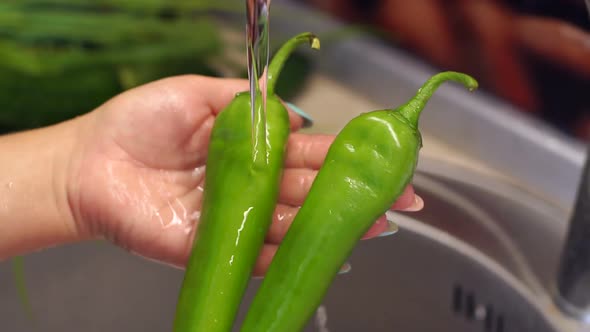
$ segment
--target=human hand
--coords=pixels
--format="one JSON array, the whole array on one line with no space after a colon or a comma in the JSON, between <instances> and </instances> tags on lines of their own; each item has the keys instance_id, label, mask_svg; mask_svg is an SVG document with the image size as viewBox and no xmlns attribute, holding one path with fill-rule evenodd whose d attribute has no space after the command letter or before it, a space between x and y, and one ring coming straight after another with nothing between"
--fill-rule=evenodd
<instances>
[{"instance_id":1,"label":"human hand","mask_svg":"<svg viewBox=\"0 0 590 332\"><path fill-rule=\"evenodd\" d=\"M102 237L136 254L159 261L181 267L187 262L199 219L209 136L216 115L229 103L236 93L247 89L249 84L245 80L221 79L194 76L185 76L161 80L126 92L114 98L78 121L78 138L71 154L70 171L67 179L67 198L77 230L82 238ZM302 127L303 120L292 111L290 115L292 131L288 144L287 158L280 191L279 203L276 208L273 222L254 272L258 276L264 273L310 187L333 139L327 135L309 135L294 133ZM392 209L419 210L423 204L409 186ZM388 223L383 215L366 234L365 239L375 237L387 231Z\"/></svg>"}]
</instances>

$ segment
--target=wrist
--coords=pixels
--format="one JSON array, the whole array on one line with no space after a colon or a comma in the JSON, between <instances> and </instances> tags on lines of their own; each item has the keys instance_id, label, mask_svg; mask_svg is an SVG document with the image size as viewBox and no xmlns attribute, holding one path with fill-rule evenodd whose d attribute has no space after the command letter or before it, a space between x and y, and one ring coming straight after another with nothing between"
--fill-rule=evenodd
<instances>
[{"instance_id":1,"label":"wrist","mask_svg":"<svg viewBox=\"0 0 590 332\"><path fill-rule=\"evenodd\" d=\"M0 227L0 258L20 255L65 243L75 242L80 238L68 203L67 186L69 167L76 136L77 119L49 127L17 133L0 137L0 172L5 180L0 185Z\"/></svg>"},{"instance_id":2,"label":"wrist","mask_svg":"<svg viewBox=\"0 0 590 332\"><path fill-rule=\"evenodd\" d=\"M74 213L70 198L70 192L72 179L79 174L75 166L80 149L78 148L82 140L80 127L83 117L61 123L47 130L54 130L54 133L48 133L48 137L55 135L58 144L51 144L55 147L52 154L51 185L51 191L55 201L53 208L57 217L55 226L61 229L59 232L61 233L60 242L76 242L82 239L82 237Z\"/></svg>"},{"instance_id":3,"label":"wrist","mask_svg":"<svg viewBox=\"0 0 590 332\"><path fill-rule=\"evenodd\" d=\"M64 216L64 220L68 220L68 227L73 230L73 241L82 241L100 237L99 234L95 234L92 227L88 227L87 217L81 210L81 191L80 187L84 177L93 176L82 171L82 166L87 148L88 140L93 130L95 116L93 112L72 120L69 124L69 128L63 132L68 138L69 146L55 155L55 163L57 167L55 172L56 182L60 185L55 190L58 196L62 199L62 203L58 204Z\"/></svg>"}]
</instances>

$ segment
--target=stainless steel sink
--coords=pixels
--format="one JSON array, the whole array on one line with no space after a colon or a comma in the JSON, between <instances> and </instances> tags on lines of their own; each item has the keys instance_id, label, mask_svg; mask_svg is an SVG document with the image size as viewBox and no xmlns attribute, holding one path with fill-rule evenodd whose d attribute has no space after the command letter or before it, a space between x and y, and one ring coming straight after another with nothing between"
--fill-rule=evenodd
<instances>
[{"instance_id":1,"label":"stainless steel sink","mask_svg":"<svg viewBox=\"0 0 590 332\"><path fill-rule=\"evenodd\" d=\"M584 157L584 150L580 143L564 137L534 120L523 117L506 105L482 92L470 93L448 84L430 101L421 126L425 135L425 148L415 180L417 190L427 202L423 212L409 214L391 213L389 217L401 226L398 235L361 242L351 257L352 272L337 278L307 330L316 332L381 331L425 332L434 331L471 332L590 331L587 327L560 314L552 300L557 265ZM25 260L27 281L38 330L50 332L85 331L169 331L182 277L181 271L138 258L104 243L87 243L52 249L30 255ZM316 63L317 74L297 102L318 119L315 131L336 132L354 114L366 110L361 105L384 107L396 105L410 97L421 83L436 70L363 36L340 42L324 44L322 51L312 57ZM34 331L20 306L7 262L0 265L0 331L17 332ZM289 35L306 30L322 33L340 27L337 23L299 6L277 1L276 6L284 6L292 17L301 17L296 21L286 20L273 27L273 36ZM360 102L357 109L346 103L339 109L325 109L329 102L344 99ZM255 279L249 288L244 309L258 284Z\"/></svg>"},{"instance_id":2,"label":"stainless steel sink","mask_svg":"<svg viewBox=\"0 0 590 332\"><path fill-rule=\"evenodd\" d=\"M428 203L423 212L410 214L390 213L389 217L400 225L400 232L394 236L361 243L351 257L353 269L350 274L338 277L307 331L465 331L502 332L587 331L585 327L559 314L551 299L555 273L566 227L564 211L517 187L465 168L449 165L442 160L426 159L415 179L416 188ZM256 285L250 291L252 296Z\"/></svg>"},{"instance_id":3,"label":"stainless steel sink","mask_svg":"<svg viewBox=\"0 0 590 332\"><path fill-rule=\"evenodd\" d=\"M353 269L351 274L340 277L334 284L319 315L327 316L326 329L318 328L317 318L308 331L491 331L496 332L519 331L565 331L571 322L551 313L556 312L549 295L560 248L563 224L559 218L562 212L547 207L545 202L509 186L498 186L497 181L482 176L474 183L470 177L478 175L466 169L458 169L467 180L450 179L447 174L439 174L422 171L416 178L417 189L429 204L423 212L411 215L391 214L391 218L400 224L400 231L396 236L362 243L351 257Z\"/></svg>"},{"instance_id":4,"label":"stainless steel sink","mask_svg":"<svg viewBox=\"0 0 590 332\"><path fill-rule=\"evenodd\" d=\"M519 331L562 331L572 323L557 315L549 295L565 228L566 212L514 186L485 175L438 160L425 158L415 180L416 188L428 203L423 212L410 214L391 213L389 217L400 225L400 232L391 237L362 242L351 257L353 272L338 277L307 331L489 331L498 332ZM103 243L89 243L44 251L27 257L27 280L35 313L42 331L168 331L173 315L176 297L182 276L180 271L134 257ZM5 331L30 331L30 326L18 302L7 265L3 264L0 270L1 286L0 311ZM253 281L248 293L245 306L258 285L258 281Z\"/></svg>"},{"instance_id":5,"label":"stainless steel sink","mask_svg":"<svg viewBox=\"0 0 590 332\"><path fill-rule=\"evenodd\" d=\"M410 214L391 213L389 217L400 225L400 232L391 237L362 242L351 257L353 271L337 278L318 314L310 324L308 331L520 331L561 331L572 323L552 313L556 312L549 295L552 288L557 260L565 229L565 211L517 187L488 176L438 160L424 158L415 180L416 188L428 203L423 212ZM27 280L35 314L42 331L168 331L173 314L176 297L182 276L180 271L134 257L103 243L88 243L53 249L31 255L26 260ZM6 331L31 331L30 326L19 303L7 264L1 264L0 271L1 298L0 303L1 322ZM250 299L258 284L253 280L246 302Z\"/></svg>"}]
</instances>

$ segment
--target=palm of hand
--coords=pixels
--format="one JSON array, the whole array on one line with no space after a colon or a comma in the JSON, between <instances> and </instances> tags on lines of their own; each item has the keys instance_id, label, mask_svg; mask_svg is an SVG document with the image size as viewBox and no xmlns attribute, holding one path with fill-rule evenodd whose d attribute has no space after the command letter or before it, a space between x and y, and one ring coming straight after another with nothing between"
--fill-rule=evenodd
<instances>
[{"instance_id":1,"label":"palm of hand","mask_svg":"<svg viewBox=\"0 0 590 332\"><path fill-rule=\"evenodd\" d=\"M172 80L142 87L112 100L103 106L93 119L93 124L85 135L84 152L79 162L79 174L77 178L77 211L84 223L80 228L93 235L100 234L116 244L147 257L179 265L183 264L188 253L190 235L198 218L204 179L204 169L209 134L217 111L193 90L195 85L188 86L181 80Z\"/></svg>"}]
</instances>

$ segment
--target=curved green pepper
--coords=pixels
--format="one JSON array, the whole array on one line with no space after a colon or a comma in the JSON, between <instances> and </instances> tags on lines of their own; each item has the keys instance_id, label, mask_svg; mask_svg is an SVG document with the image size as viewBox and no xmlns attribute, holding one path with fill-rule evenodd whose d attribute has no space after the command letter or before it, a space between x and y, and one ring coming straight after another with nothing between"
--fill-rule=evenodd
<instances>
[{"instance_id":1,"label":"curved green pepper","mask_svg":"<svg viewBox=\"0 0 590 332\"><path fill-rule=\"evenodd\" d=\"M334 278L357 243L379 216L386 212L410 182L413 176L422 144L421 135L417 127L420 113L438 86L447 80L458 81L473 91L479 85L472 77L454 72L444 72L431 77L408 103L396 109L375 111L362 114L349 122L336 137L329 150L323 165L312 185L310 191L278 250L252 303L241 330L245 332L286 332L302 330L319 305Z\"/></svg>"},{"instance_id":2,"label":"curved green pepper","mask_svg":"<svg viewBox=\"0 0 590 332\"><path fill-rule=\"evenodd\" d=\"M175 332L200 331L205 332L230 331L271 221L277 201L290 126L288 112L274 92L276 81L285 61L295 48L306 41L314 48L319 48L319 40L311 33L303 33L286 42L273 58L268 69L266 126L257 124L252 129L250 92L239 93L217 117L211 134L201 217L179 297L174 327ZM262 106L255 109L257 119L264 119ZM261 92L257 91L257 105L261 104Z\"/></svg>"}]
</instances>

